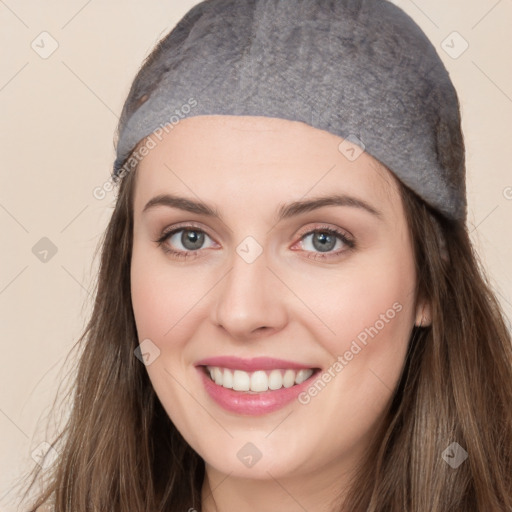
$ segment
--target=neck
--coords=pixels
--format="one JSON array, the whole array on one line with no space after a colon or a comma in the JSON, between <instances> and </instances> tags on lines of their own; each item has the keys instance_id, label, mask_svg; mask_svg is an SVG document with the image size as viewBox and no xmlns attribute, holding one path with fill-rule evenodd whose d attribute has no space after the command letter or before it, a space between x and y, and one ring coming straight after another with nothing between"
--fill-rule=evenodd
<instances>
[{"instance_id":1,"label":"neck","mask_svg":"<svg viewBox=\"0 0 512 512\"><path fill-rule=\"evenodd\" d=\"M343 512L341 502L348 486L349 476L333 463L330 467L326 467L308 474L276 478L268 472L268 479L248 479L224 474L207 464L202 489L202 512L281 512L285 510L289 512L334 512Z\"/></svg>"}]
</instances>

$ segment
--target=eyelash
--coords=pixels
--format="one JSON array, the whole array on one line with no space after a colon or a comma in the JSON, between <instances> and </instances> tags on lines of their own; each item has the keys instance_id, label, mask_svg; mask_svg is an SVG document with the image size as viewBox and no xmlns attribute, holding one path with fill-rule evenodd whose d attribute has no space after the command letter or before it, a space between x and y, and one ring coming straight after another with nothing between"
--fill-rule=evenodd
<instances>
[{"instance_id":1,"label":"eyelash","mask_svg":"<svg viewBox=\"0 0 512 512\"><path fill-rule=\"evenodd\" d=\"M317 233L325 233L329 235L333 235L340 239L347 248L332 252L324 253L318 252L304 251L311 254L307 256L309 259L322 260L338 256L343 253L354 249L356 245L354 240L350 238L343 232L335 228L328 226L320 226L312 230L307 231L300 236L300 240L303 240L306 236ZM209 236L205 231L194 225L189 224L181 226L162 232L161 236L155 241L162 250L173 257L184 260L191 257L197 257L197 253L201 250L177 251L168 247L163 243L171 236L182 231L194 231L202 233Z\"/></svg>"}]
</instances>

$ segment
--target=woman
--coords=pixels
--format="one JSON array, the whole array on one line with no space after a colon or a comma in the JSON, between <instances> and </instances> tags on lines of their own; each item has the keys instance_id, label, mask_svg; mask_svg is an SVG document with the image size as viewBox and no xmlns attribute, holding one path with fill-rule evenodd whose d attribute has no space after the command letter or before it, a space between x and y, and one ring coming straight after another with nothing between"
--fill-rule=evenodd
<instances>
[{"instance_id":1,"label":"woman","mask_svg":"<svg viewBox=\"0 0 512 512\"><path fill-rule=\"evenodd\" d=\"M209 0L194 7L147 59L134 81L121 116L114 174L119 183L117 203L103 241L96 305L85 333L76 379L74 405L67 427L54 445L60 454L34 510L49 501L56 511L308 510L313 511L512 511L512 346L500 308L479 266L466 230L464 149L457 96L442 62L418 26L398 8L384 0L342 1Z\"/></svg>"}]
</instances>

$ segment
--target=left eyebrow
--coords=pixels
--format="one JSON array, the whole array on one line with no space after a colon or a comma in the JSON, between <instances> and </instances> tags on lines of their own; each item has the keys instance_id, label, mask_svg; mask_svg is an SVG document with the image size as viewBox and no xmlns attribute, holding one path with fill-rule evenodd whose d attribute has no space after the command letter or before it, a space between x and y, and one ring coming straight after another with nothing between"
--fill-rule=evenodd
<instances>
[{"instance_id":1,"label":"left eyebrow","mask_svg":"<svg viewBox=\"0 0 512 512\"><path fill-rule=\"evenodd\" d=\"M371 214L381 220L383 216L381 212L371 205L362 199L347 195L334 194L306 200L296 201L280 207L278 211L278 219L280 220L289 218L293 216L308 212L325 206L348 206L363 209Z\"/></svg>"}]
</instances>

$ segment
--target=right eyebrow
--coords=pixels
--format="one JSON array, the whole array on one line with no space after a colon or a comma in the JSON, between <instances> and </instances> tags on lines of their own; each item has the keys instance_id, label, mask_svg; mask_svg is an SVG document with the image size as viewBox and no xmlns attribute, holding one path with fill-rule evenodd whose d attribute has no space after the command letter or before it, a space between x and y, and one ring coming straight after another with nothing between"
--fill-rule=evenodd
<instances>
[{"instance_id":1,"label":"right eyebrow","mask_svg":"<svg viewBox=\"0 0 512 512\"><path fill-rule=\"evenodd\" d=\"M221 217L217 210L213 207L201 201L197 201L169 194L161 194L151 199L145 206L142 212L144 213L153 208L160 206L166 206L175 208L197 214L215 217L220 219Z\"/></svg>"}]
</instances>

